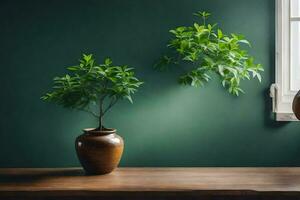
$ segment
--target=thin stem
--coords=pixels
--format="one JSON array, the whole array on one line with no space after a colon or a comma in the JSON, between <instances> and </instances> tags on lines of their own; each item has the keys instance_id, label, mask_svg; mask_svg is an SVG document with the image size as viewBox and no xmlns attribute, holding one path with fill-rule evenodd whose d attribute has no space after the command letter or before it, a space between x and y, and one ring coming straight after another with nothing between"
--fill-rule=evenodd
<instances>
[{"instance_id":1,"label":"thin stem","mask_svg":"<svg viewBox=\"0 0 300 200\"><path fill-rule=\"evenodd\" d=\"M99 118L99 115L98 115L92 111L88 109L84 109L78 108L77 110L86 112L93 115L94 117Z\"/></svg>"},{"instance_id":2,"label":"thin stem","mask_svg":"<svg viewBox=\"0 0 300 200\"><path fill-rule=\"evenodd\" d=\"M113 106L118 102L119 98L120 97L116 97L112 100L111 101L107 108L104 110L103 115Z\"/></svg>"},{"instance_id":3,"label":"thin stem","mask_svg":"<svg viewBox=\"0 0 300 200\"><path fill-rule=\"evenodd\" d=\"M103 107L104 101L107 95L102 95L104 96L100 97L99 102L99 112L100 114L98 119L99 121L99 125L98 129L101 130L103 130L103 123L104 111ZM102 86L104 91L105 89L106 91L108 84L108 79L106 79L104 85Z\"/></svg>"}]
</instances>

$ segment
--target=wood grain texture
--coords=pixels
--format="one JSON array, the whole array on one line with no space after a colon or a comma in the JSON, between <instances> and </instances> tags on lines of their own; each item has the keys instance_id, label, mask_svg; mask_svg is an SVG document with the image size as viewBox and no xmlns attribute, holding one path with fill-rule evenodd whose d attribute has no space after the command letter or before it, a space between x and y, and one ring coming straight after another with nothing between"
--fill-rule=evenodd
<instances>
[{"instance_id":1,"label":"wood grain texture","mask_svg":"<svg viewBox=\"0 0 300 200\"><path fill-rule=\"evenodd\" d=\"M300 194L300 168L119 168L110 174L99 176L85 176L83 170L76 168L68 168L66 169L0 169L0 197L6 196L21 195L25 197L33 194L43 196L90 196L105 195L103 196L130 194L150 194L159 193L169 195L182 193L205 196L214 195L231 195L235 196L244 195L290 195L299 198Z\"/></svg>"}]
</instances>

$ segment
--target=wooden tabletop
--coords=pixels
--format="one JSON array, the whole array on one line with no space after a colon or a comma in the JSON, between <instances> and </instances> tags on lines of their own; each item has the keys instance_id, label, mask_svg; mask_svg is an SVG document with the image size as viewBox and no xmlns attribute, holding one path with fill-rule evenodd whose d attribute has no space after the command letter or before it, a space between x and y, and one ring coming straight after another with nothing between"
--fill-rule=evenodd
<instances>
[{"instance_id":1,"label":"wooden tabletop","mask_svg":"<svg viewBox=\"0 0 300 200\"><path fill-rule=\"evenodd\" d=\"M52 192L68 194L73 194L93 192L175 192L214 192L235 194L240 193L283 192L281 193L294 192L300 195L300 168L120 168L108 175L96 176L85 176L82 170L78 168L50 169L30 169L0 169L0 193L15 192Z\"/></svg>"}]
</instances>

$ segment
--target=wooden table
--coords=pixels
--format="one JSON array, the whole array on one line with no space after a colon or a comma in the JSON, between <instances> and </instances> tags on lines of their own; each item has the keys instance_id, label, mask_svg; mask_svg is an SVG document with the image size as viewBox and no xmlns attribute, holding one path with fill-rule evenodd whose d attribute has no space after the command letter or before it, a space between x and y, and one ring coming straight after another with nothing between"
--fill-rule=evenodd
<instances>
[{"instance_id":1,"label":"wooden table","mask_svg":"<svg viewBox=\"0 0 300 200\"><path fill-rule=\"evenodd\" d=\"M50 169L33 169L0 169L0 199L65 199L168 199L263 199L300 199L300 168L121 168L108 175L98 176L85 176L82 170L78 168Z\"/></svg>"}]
</instances>

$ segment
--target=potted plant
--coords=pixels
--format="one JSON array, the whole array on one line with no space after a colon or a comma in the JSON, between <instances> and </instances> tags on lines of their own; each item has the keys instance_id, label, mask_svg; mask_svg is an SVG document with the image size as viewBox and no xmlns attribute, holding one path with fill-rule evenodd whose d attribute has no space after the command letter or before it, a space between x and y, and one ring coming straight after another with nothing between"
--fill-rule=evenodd
<instances>
[{"instance_id":1,"label":"potted plant","mask_svg":"<svg viewBox=\"0 0 300 200\"><path fill-rule=\"evenodd\" d=\"M116 134L116 129L105 127L103 119L106 113L121 99L128 99L132 104L132 94L134 94L142 83L135 76L133 69L126 66L118 66L112 65L112 59L106 58L103 64L97 64L92 54L88 55L84 54L78 65L66 68L70 73L61 77L55 77L53 89L54 90L41 97L42 100L52 102L67 108L75 109L87 112L96 117L99 123L97 128L84 129L84 133L76 138L75 146L79 160L87 174L105 174L110 172L117 167L122 155L123 149L123 140L120 136ZM99 112L94 112L93 107L97 108Z\"/></svg>"},{"instance_id":2,"label":"potted plant","mask_svg":"<svg viewBox=\"0 0 300 200\"><path fill-rule=\"evenodd\" d=\"M216 24L211 24L207 23L207 19L210 15L210 13L204 12L198 12L194 14L201 19L202 24L195 23L191 26L183 26L170 30L173 36L168 45L169 49L173 51L168 55L163 56L155 66L156 68L163 69L171 64L184 64L189 66L184 74L178 78L181 84L195 86L200 86L211 79L211 74L217 74L220 78L223 87L227 88L230 93L238 96L240 92L244 92L240 86L240 80L247 79L256 78L261 82L261 77L260 72L264 70L260 64L255 64L253 57L249 56L247 51L243 49L241 45L244 44L251 47L250 43L242 35L234 34L228 35L224 34L222 30L218 28Z\"/></svg>"}]
</instances>

